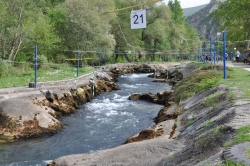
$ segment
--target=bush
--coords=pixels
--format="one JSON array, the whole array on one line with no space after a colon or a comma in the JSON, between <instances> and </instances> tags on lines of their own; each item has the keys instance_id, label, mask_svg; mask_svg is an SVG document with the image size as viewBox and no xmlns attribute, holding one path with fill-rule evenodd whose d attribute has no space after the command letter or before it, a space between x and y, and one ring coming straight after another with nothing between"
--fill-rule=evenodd
<instances>
[{"instance_id":1,"label":"bush","mask_svg":"<svg viewBox=\"0 0 250 166\"><path fill-rule=\"evenodd\" d=\"M17 73L19 73L19 70L15 69L15 68L10 62L4 61L0 61L0 77L5 77L16 74Z\"/></svg>"},{"instance_id":2,"label":"bush","mask_svg":"<svg viewBox=\"0 0 250 166\"><path fill-rule=\"evenodd\" d=\"M179 83L174 87L174 93L175 99L178 103L179 102L188 98L189 97L190 97L196 93L203 91L206 91L211 89L218 85L222 77L222 72L217 70L209 70L207 71L203 70L198 70L198 71L191 75L185 78Z\"/></svg>"}]
</instances>

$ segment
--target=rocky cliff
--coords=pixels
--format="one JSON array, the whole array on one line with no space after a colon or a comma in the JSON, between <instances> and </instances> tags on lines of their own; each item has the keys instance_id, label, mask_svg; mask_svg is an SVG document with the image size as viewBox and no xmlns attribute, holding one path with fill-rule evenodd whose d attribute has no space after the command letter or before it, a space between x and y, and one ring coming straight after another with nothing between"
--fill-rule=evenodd
<instances>
[{"instance_id":1,"label":"rocky cliff","mask_svg":"<svg viewBox=\"0 0 250 166\"><path fill-rule=\"evenodd\" d=\"M223 0L211 0L209 4L208 5L192 15L187 17L186 19L186 23L187 22L200 33L200 38L203 39L208 39L211 37L216 36L218 29L220 25L215 23L213 19L209 17L210 16L208 15L218 8L217 7L216 2L220 1L221 2L225 1Z\"/></svg>"}]
</instances>

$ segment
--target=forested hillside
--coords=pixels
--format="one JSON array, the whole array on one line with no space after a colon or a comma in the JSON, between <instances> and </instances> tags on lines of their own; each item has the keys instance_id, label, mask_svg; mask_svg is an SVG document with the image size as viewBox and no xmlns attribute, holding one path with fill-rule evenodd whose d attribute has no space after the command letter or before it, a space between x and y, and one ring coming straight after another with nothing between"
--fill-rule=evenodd
<instances>
[{"instance_id":1,"label":"forested hillside","mask_svg":"<svg viewBox=\"0 0 250 166\"><path fill-rule=\"evenodd\" d=\"M161 3L147 4L142 6L116 12L109 12L122 8L150 2L152 0L57 0L0 0L0 58L4 60L26 62L33 61L34 45L37 44L39 49L39 58L47 62L61 62L63 58L76 56L74 51L78 50L89 51L106 50L109 56L116 56L125 52L144 53L168 52L179 51L189 54L192 52L196 52L198 39L196 31L188 24L184 22L183 12L177 0L170 1L168 5ZM147 28L134 30L130 28L130 11L143 8L147 10Z\"/></svg>"}]
</instances>

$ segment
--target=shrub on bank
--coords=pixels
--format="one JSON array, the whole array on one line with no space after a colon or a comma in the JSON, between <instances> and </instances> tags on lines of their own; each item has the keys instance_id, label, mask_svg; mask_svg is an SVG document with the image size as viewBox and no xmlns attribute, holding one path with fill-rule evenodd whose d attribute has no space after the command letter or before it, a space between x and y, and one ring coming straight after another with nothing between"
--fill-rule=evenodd
<instances>
[{"instance_id":1,"label":"shrub on bank","mask_svg":"<svg viewBox=\"0 0 250 166\"><path fill-rule=\"evenodd\" d=\"M174 94L176 102L179 102L188 98L197 93L202 91L206 91L215 87L215 86L219 85L220 81L222 78L222 73L220 69L220 67L216 67L213 65L212 67L208 67L211 65L206 65L207 66L202 67L192 74L186 77L174 87Z\"/></svg>"}]
</instances>

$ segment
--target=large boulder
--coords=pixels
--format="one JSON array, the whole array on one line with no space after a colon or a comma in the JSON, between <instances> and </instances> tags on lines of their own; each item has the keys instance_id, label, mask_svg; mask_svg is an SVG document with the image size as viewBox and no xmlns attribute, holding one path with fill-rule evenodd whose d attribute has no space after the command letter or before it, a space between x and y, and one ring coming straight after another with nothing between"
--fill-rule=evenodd
<instances>
[{"instance_id":1,"label":"large boulder","mask_svg":"<svg viewBox=\"0 0 250 166\"><path fill-rule=\"evenodd\" d=\"M95 72L95 77L99 80L112 81L113 78L107 73L105 72Z\"/></svg>"},{"instance_id":2,"label":"large boulder","mask_svg":"<svg viewBox=\"0 0 250 166\"><path fill-rule=\"evenodd\" d=\"M140 94L132 94L129 98L129 100L144 100L149 102L156 103L158 98L157 99L157 95L153 94L149 92L150 93Z\"/></svg>"},{"instance_id":3,"label":"large boulder","mask_svg":"<svg viewBox=\"0 0 250 166\"><path fill-rule=\"evenodd\" d=\"M61 123L49 113L53 111L51 109L45 106L36 105L34 100L33 102L27 98L12 98L4 101L0 103L0 118L1 120L0 137L4 139L7 138L11 139L16 138L21 138L36 137L41 135L46 134L56 133L61 127Z\"/></svg>"},{"instance_id":4,"label":"large boulder","mask_svg":"<svg viewBox=\"0 0 250 166\"><path fill-rule=\"evenodd\" d=\"M163 128L160 128L155 127L151 128L147 128L141 131L140 133L133 136L127 139L124 143L125 144L135 142L141 141L149 139L151 139L161 136L163 133Z\"/></svg>"},{"instance_id":5,"label":"large boulder","mask_svg":"<svg viewBox=\"0 0 250 166\"><path fill-rule=\"evenodd\" d=\"M179 116L177 115L180 115L180 112L178 112L179 108L176 104L172 104L171 106L165 107L161 109L158 113L158 115L154 118L154 122L157 124L161 122L173 119L175 119Z\"/></svg>"},{"instance_id":6,"label":"large boulder","mask_svg":"<svg viewBox=\"0 0 250 166\"><path fill-rule=\"evenodd\" d=\"M157 103L159 104L168 105L170 101L171 103L173 100L173 91L163 91L165 92L161 92L157 93Z\"/></svg>"},{"instance_id":7,"label":"large boulder","mask_svg":"<svg viewBox=\"0 0 250 166\"><path fill-rule=\"evenodd\" d=\"M169 102L173 101L173 97L172 93L174 92L170 91L166 91L164 92L160 92L155 95L150 92L143 94L133 94L129 96L129 100L144 100L150 102L164 105L168 105L169 103Z\"/></svg>"}]
</instances>

